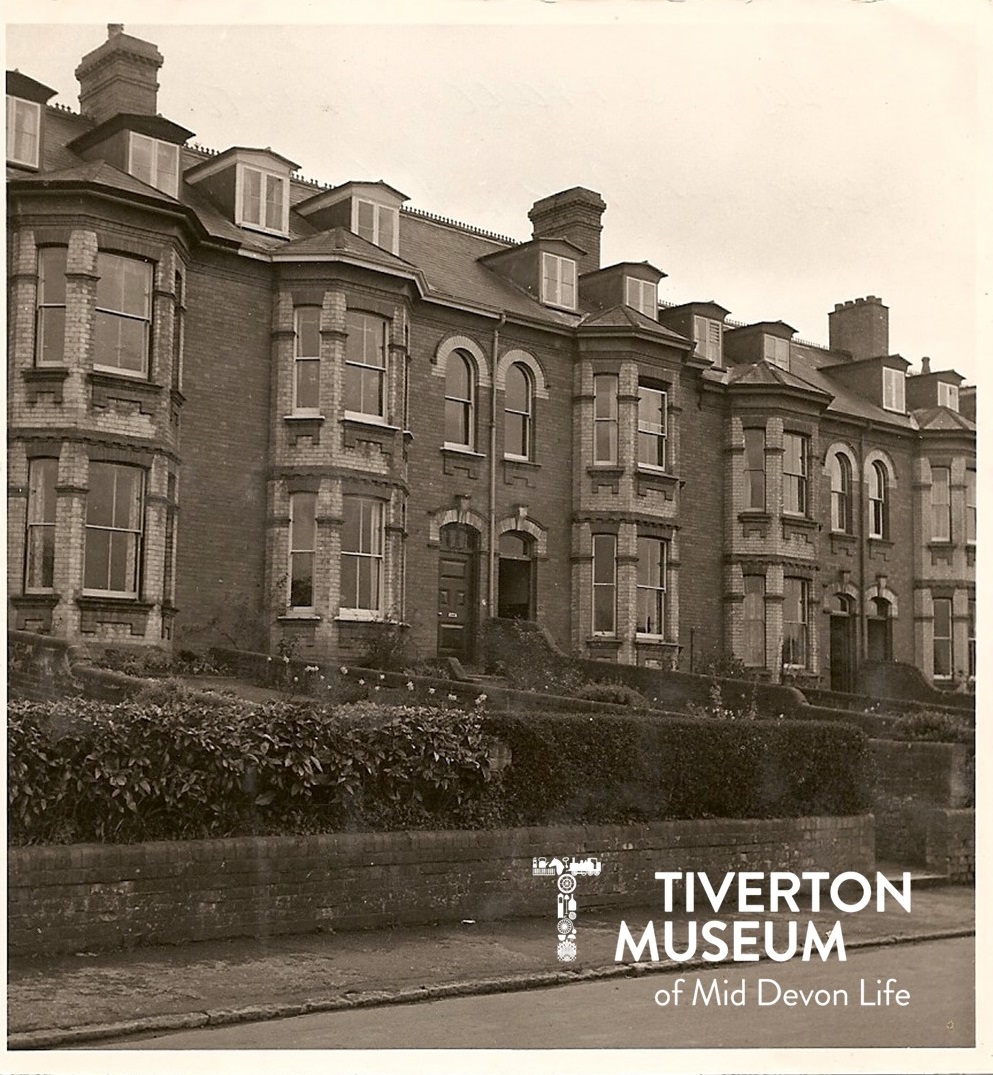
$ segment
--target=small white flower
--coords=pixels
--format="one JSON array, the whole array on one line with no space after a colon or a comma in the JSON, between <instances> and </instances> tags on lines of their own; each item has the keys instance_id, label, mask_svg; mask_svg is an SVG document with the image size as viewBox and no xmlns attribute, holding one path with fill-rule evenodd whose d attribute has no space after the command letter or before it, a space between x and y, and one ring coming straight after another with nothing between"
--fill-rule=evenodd
<instances>
[{"instance_id":1,"label":"small white flower","mask_svg":"<svg viewBox=\"0 0 993 1075\"><path fill-rule=\"evenodd\" d=\"M408 681L406 685L408 691L412 691L415 689L414 684L412 681Z\"/></svg>"},{"instance_id":2,"label":"small white flower","mask_svg":"<svg viewBox=\"0 0 993 1075\"><path fill-rule=\"evenodd\" d=\"M380 689L380 685L377 684L374 688L374 691L378 692L381 688Z\"/></svg>"},{"instance_id":3,"label":"small white flower","mask_svg":"<svg viewBox=\"0 0 993 1075\"><path fill-rule=\"evenodd\" d=\"M267 662L270 663L272 662L272 657L270 656L267 657Z\"/></svg>"},{"instance_id":4,"label":"small white flower","mask_svg":"<svg viewBox=\"0 0 993 1075\"><path fill-rule=\"evenodd\" d=\"M431 687L428 688L428 693L432 695L436 693L435 688Z\"/></svg>"},{"instance_id":5,"label":"small white flower","mask_svg":"<svg viewBox=\"0 0 993 1075\"><path fill-rule=\"evenodd\" d=\"M457 695L453 693L449 693L446 698L450 701L457 701Z\"/></svg>"},{"instance_id":6,"label":"small white flower","mask_svg":"<svg viewBox=\"0 0 993 1075\"><path fill-rule=\"evenodd\" d=\"M348 668L344 665L342 665L339 670L342 675L347 675L348 673Z\"/></svg>"},{"instance_id":7,"label":"small white flower","mask_svg":"<svg viewBox=\"0 0 993 1075\"><path fill-rule=\"evenodd\" d=\"M359 685L365 686L365 679L361 677L358 681Z\"/></svg>"},{"instance_id":8,"label":"small white flower","mask_svg":"<svg viewBox=\"0 0 993 1075\"><path fill-rule=\"evenodd\" d=\"M298 682L298 677L296 676L293 677L293 681L294 683Z\"/></svg>"},{"instance_id":9,"label":"small white flower","mask_svg":"<svg viewBox=\"0 0 993 1075\"><path fill-rule=\"evenodd\" d=\"M290 659L288 655L283 655L283 660L284 664L289 664Z\"/></svg>"},{"instance_id":10,"label":"small white flower","mask_svg":"<svg viewBox=\"0 0 993 1075\"><path fill-rule=\"evenodd\" d=\"M384 682L385 678L385 674L381 673L379 675L379 680Z\"/></svg>"}]
</instances>

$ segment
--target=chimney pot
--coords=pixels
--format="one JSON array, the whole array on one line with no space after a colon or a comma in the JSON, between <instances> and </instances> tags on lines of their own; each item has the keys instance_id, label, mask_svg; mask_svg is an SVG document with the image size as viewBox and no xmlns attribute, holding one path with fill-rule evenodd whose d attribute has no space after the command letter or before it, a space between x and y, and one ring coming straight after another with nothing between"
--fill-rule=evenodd
<instances>
[{"instance_id":1,"label":"chimney pot","mask_svg":"<svg viewBox=\"0 0 993 1075\"><path fill-rule=\"evenodd\" d=\"M122 24L108 24L108 39L81 59L75 73L80 85L80 111L98 125L122 112L153 116L157 114L157 73L163 62L163 57L155 45L124 33Z\"/></svg>"},{"instance_id":2,"label":"chimney pot","mask_svg":"<svg viewBox=\"0 0 993 1075\"><path fill-rule=\"evenodd\" d=\"M923 356L922 359L922 369L921 371L923 375L930 374L930 360L929 356Z\"/></svg>"},{"instance_id":3,"label":"chimney pot","mask_svg":"<svg viewBox=\"0 0 993 1075\"><path fill-rule=\"evenodd\" d=\"M108 39L119 35L124 32L124 24L107 24L108 35Z\"/></svg>"}]
</instances>

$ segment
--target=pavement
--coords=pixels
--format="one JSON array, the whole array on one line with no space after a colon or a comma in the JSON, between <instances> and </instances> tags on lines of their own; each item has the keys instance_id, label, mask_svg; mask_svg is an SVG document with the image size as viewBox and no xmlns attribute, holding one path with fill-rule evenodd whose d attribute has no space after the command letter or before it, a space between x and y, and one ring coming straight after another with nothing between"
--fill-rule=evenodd
<instances>
[{"instance_id":1,"label":"pavement","mask_svg":"<svg viewBox=\"0 0 993 1075\"><path fill-rule=\"evenodd\" d=\"M333 932L144 948L112 953L83 952L48 959L11 957L8 962L8 1049L64 1048L144 1033L267 1020L323 1011L432 1000L444 997L543 988L605 978L714 966L703 962L615 963L620 923L623 919L637 939L649 920L654 920L661 947L661 921L673 919L676 940L683 941L686 915L663 915L661 900L657 906L580 908L577 922L578 960L570 965L557 962L554 916L347 933ZM784 944L779 923L813 920L823 938L840 917L846 950L974 935L974 892L971 887L947 885L939 878L914 876L910 913L891 902L884 909L839 916L837 910L775 915L777 948ZM762 915L721 914L722 920L761 919Z\"/></svg>"}]
</instances>

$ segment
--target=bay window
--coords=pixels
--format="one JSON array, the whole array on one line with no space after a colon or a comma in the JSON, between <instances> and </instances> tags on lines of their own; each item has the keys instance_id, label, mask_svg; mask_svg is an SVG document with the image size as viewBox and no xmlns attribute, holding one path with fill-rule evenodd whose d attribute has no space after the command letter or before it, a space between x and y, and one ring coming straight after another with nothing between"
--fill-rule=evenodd
<instances>
[{"instance_id":1,"label":"bay window","mask_svg":"<svg viewBox=\"0 0 993 1075\"><path fill-rule=\"evenodd\" d=\"M66 304L66 283L67 247L41 247L38 252L38 277L35 362L39 366L60 366L64 364Z\"/></svg>"},{"instance_id":2,"label":"bay window","mask_svg":"<svg viewBox=\"0 0 993 1075\"><path fill-rule=\"evenodd\" d=\"M668 548L666 540L650 537L638 537L637 589L637 617L636 632L641 635L664 636L666 632L666 592Z\"/></svg>"},{"instance_id":3,"label":"bay window","mask_svg":"<svg viewBox=\"0 0 993 1075\"><path fill-rule=\"evenodd\" d=\"M149 262L100 251L97 260L98 279L96 297L94 368L137 377L148 377L151 321L152 266Z\"/></svg>"},{"instance_id":4,"label":"bay window","mask_svg":"<svg viewBox=\"0 0 993 1075\"><path fill-rule=\"evenodd\" d=\"M661 389L641 384L639 388L638 413L638 465L660 469L666 469L666 439L667 393Z\"/></svg>"},{"instance_id":5,"label":"bay window","mask_svg":"<svg viewBox=\"0 0 993 1075\"><path fill-rule=\"evenodd\" d=\"M616 536L612 534L595 534L592 539L593 549L592 582L593 610L593 621L592 628L594 634L614 634L616 629Z\"/></svg>"},{"instance_id":6,"label":"bay window","mask_svg":"<svg viewBox=\"0 0 993 1075\"><path fill-rule=\"evenodd\" d=\"M358 618L378 618L382 611L384 505L382 501L362 496L346 495L343 499L343 520L340 564L341 612Z\"/></svg>"},{"instance_id":7,"label":"bay window","mask_svg":"<svg viewBox=\"0 0 993 1075\"><path fill-rule=\"evenodd\" d=\"M24 588L27 593L51 591L54 584L54 565L56 506L56 487L58 467L58 460L54 458L39 458L30 460L29 467Z\"/></svg>"},{"instance_id":8,"label":"bay window","mask_svg":"<svg viewBox=\"0 0 993 1075\"><path fill-rule=\"evenodd\" d=\"M295 414L318 415L320 411L320 327L321 307L298 307L294 312L294 383L293 410Z\"/></svg>"}]
</instances>

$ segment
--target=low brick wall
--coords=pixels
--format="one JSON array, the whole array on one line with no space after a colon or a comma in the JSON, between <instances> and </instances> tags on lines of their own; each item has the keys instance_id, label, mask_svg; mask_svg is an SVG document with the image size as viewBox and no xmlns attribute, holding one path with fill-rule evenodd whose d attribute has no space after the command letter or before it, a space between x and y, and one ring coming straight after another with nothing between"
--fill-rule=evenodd
<instances>
[{"instance_id":1,"label":"low brick wall","mask_svg":"<svg viewBox=\"0 0 993 1075\"><path fill-rule=\"evenodd\" d=\"M936 689L916 666L899 662L864 661L858 668L856 693L878 700L901 700L971 712L975 710L975 697L973 693Z\"/></svg>"},{"instance_id":2,"label":"low brick wall","mask_svg":"<svg viewBox=\"0 0 993 1075\"><path fill-rule=\"evenodd\" d=\"M900 863L907 866L916 866L944 876L955 883L972 883L975 875L975 811L971 809L956 809L915 802L908 798L881 797L876 807L876 842L880 860Z\"/></svg>"},{"instance_id":3,"label":"low brick wall","mask_svg":"<svg viewBox=\"0 0 993 1075\"><path fill-rule=\"evenodd\" d=\"M971 807L973 800L973 775L971 770L969 749L965 744L951 743L884 740L872 740L871 745L876 760L877 772L877 793L886 796L913 796L915 802L953 808Z\"/></svg>"},{"instance_id":4,"label":"low brick wall","mask_svg":"<svg viewBox=\"0 0 993 1075\"><path fill-rule=\"evenodd\" d=\"M639 825L580 827L559 826L468 832L357 833L294 838L277 837L124 845L13 848L8 851L8 951L15 955L38 955L235 937L303 933L323 929L346 930L548 914L552 892L547 879L530 876L534 855L596 855L604 861L601 877L580 881L580 897L586 907L620 907L656 901L660 894L654 871L822 870L871 872L875 865L873 817L865 816L802 819L676 821Z\"/></svg>"}]
</instances>

